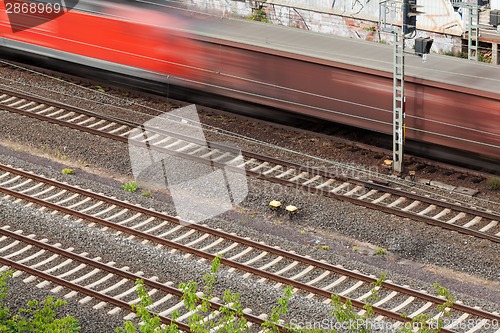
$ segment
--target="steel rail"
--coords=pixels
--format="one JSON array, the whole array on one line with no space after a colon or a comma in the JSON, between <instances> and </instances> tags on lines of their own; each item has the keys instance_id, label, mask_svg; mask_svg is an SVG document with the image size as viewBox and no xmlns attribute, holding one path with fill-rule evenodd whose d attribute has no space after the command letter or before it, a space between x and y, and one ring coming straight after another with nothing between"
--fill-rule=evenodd
<instances>
[{"instance_id":1,"label":"steel rail","mask_svg":"<svg viewBox=\"0 0 500 333\"><path fill-rule=\"evenodd\" d=\"M293 253L264 244L203 225L188 223L184 221L185 228L190 228L251 247L309 265L313 266L352 278L370 283L376 283L377 279L364 274L358 273L317 260ZM147 215L155 217L161 220L165 220L179 225L181 222L178 218L153 210L116 199L107 197L102 195L50 179L0 164L0 169L21 176L26 177L76 193L83 195L121 207ZM58 206L47 202L43 200L0 187L0 191L19 198L36 203L42 206L49 206L55 210L64 211L68 213L110 227L126 233L137 233L137 236L144 238L147 236L155 237L149 240L160 239L173 245L169 247L184 246L183 250L187 252L191 249L182 245L128 228L123 226L63 207ZM441 298L422 292L406 288L400 285L384 281L381 286L394 291L416 297L439 305L443 301ZM500 315L495 315L486 311L458 303L452 306L458 311L466 312L477 316L500 321ZM211 260L216 256L206 252L199 256ZM194 251L200 250L192 249Z\"/></svg>"},{"instance_id":2,"label":"steel rail","mask_svg":"<svg viewBox=\"0 0 500 333\"><path fill-rule=\"evenodd\" d=\"M354 184L361 185L369 189L373 189L397 195L429 204L451 209L492 220L500 220L500 214L497 214L483 210L476 209L471 207L459 206L452 203L419 195L414 193L391 187L374 183L373 181L365 181L351 177L339 175L323 170L315 168L303 166L299 164L253 153L244 151L243 155L247 157L264 160L271 163L283 165L288 167L295 168L300 171L304 171L315 175L319 175L326 178L337 179L347 181Z\"/></svg>"},{"instance_id":3,"label":"steel rail","mask_svg":"<svg viewBox=\"0 0 500 333\"><path fill-rule=\"evenodd\" d=\"M478 231L458 225L444 222L426 216L404 211L394 208L372 203L368 201L346 196L285 180L247 170L245 173L257 178L289 186L299 187L311 193L318 193L322 195L370 208L376 210L425 223L431 225L479 238L489 240L496 243L500 243L500 236L490 234L486 232ZM297 164L261 155L246 151L242 151L244 156L299 169L333 179L341 179L372 189L398 195L432 205L447 208L493 220L500 220L499 215L430 198L421 196L408 192L349 177L340 177L334 174L308 167L304 167ZM141 147L148 149L152 148L158 151L172 155L226 169L236 172L245 172L239 169L219 162L207 160L187 154L158 147L131 140L126 137L71 123L59 119L48 117L9 106L3 105L2 108L14 113L59 125ZM25 95L5 89L0 89L6 93L14 95L19 98L31 98L40 103L55 105L58 107L121 124L132 127L141 126L119 118L105 116L60 103L49 101ZM172 133L155 128L156 132L186 141L214 147L223 147L227 149L232 149L215 143L205 142L178 134Z\"/></svg>"},{"instance_id":4,"label":"steel rail","mask_svg":"<svg viewBox=\"0 0 500 333\"><path fill-rule=\"evenodd\" d=\"M493 220L500 219L500 215L481 210L463 206L458 206L448 202L421 196L413 193L390 187L376 184L372 182L360 180L352 177L340 176L327 171L317 169L303 166L299 164L244 150L240 151L244 156L289 167L319 175L328 178L343 180L370 188L406 197L411 199L452 209ZM25 95L8 89L0 88L0 92L4 92L20 98L24 98L28 97L37 103L48 104L70 111L76 112L134 128L141 126L141 124L129 121L121 118L108 116L76 107L67 104L54 101L49 101L27 94ZM89 133L104 136L118 141L129 142L127 138L117 135L106 135L108 133L83 126L79 126L62 120L52 118L4 105L3 108L7 108L9 112L18 113L25 116L32 117L59 125L73 128L82 131L88 131ZM222 148L230 151L232 147L226 146L215 142L205 141L190 137L181 134L169 132L156 127L153 132L162 134L201 145L206 145L212 148Z\"/></svg>"},{"instance_id":5,"label":"steel rail","mask_svg":"<svg viewBox=\"0 0 500 333\"><path fill-rule=\"evenodd\" d=\"M36 240L8 230L0 228L0 235L15 239L24 243L35 246L88 265L124 278L133 281L140 279L143 280L144 284L152 288L171 294L180 298L183 296L183 292L178 289L127 271L103 263L77 254L49 244L45 242L41 242ZM252 314L243 313L242 317L253 323L260 325L266 321ZM210 303L210 308L217 311L224 307L224 304L206 299ZM277 325L280 331L285 331L283 326ZM165 317L162 321L168 320L174 322L169 318ZM178 325L185 325L176 321L174 321ZM150 311L151 314L155 315L154 312ZM87 289L87 288L79 286L81 288ZM67 282L68 285L73 283ZM127 307L132 311L130 306ZM58 278L53 276L53 278L58 279ZM97 293L99 292L91 290ZM61 281L66 281L61 279Z\"/></svg>"},{"instance_id":6,"label":"steel rail","mask_svg":"<svg viewBox=\"0 0 500 333\"><path fill-rule=\"evenodd\" d=\"M113 229L117 230L170 247L179 249L185 252L192 253L200 257L212 260L215 255L179 244L151 235L147 234L85 214L52 204L46 202L40 199L32 198L4 188L0 188L0 191L12 196L24 199L80 218L106 226ZM257 269L226 259L222 259L221 262L226 265L285 284L291 285L297 288L328 298L330 298L332 294L321 289L267 272ZM500 316L477 309L464 306L460 304L456 304L452 307L457 310L469 313L484 318L498 320ZM444 300L432 296L428 297L429 295L400 287L404 294L411 295L431 301L435 303L440 303ZM399 314L393 312L382 308L374 307L374 312L399 321L411 321L411 318L401 318ZM352 300L352 304L360 309L366 304L356 300ZM341 296L343 302L349 298ZM381 285L386 288L386 282ZM418 297L421 293L425 297Z\"/></svg>"},{"instance_id":7,"label":"steel rail","mask_svg":"<svg viewBox=\"0 0 500 333\"><path fill-rule=\"evenodd\" d=\"M127 303L85 287L81 286L59 278L53 275L44 272L2 257L0 257L0 263L6 266L9 266L16 269L38 277L45 280L49 281L80 293L100 300L105 302L130 311L133 312L131 305ZM192 332L187 324L174 321L170 318L162 316L159 316L161 320L164 324L169 324L174 323L183 331L188 332ZM157 315L150 311L150 315ZM3 229L0 233L3 234Z\"/></svg>"},{"instance_id":8,"label":"steel rail","mask_svg":"<svg viewBox=\"0 0 500 333\"><path fill-rule=\"evenodd\" d=\"M217 256L207 252L196 249L155 236L138 231L80 212L43 201L43 200L27 196L1 187L0 191L8 195L62 212L116 230L172 248L178 249L185 252L190 253L208 260L212 260ZM229 259L221 258L221 263L225 265L287 285L330 299L333 294L327 291L296 281L259 269L251 267ZM373 311L378 314L395 320L408 322L412 320L410 317L403 318L400 314L381 308L373 306ZM362 309L367 304L357 300L350 300L355 307ZM342 302L350 299L340 295Z\"/></svg>"}]
</instances>

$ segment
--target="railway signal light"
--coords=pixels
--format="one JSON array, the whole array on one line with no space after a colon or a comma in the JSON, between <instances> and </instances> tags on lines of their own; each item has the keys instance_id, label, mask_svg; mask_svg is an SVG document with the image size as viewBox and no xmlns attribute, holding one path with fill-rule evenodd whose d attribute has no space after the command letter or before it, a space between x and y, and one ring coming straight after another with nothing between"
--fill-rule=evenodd
<instances>
[{"instance_id":1,"label":"railway signal light","mask_svg":"<svg viewBox=\"0 0 500 333\"><path fill-rule=\"evenodd\" d=\"M416 30L417 15L423 13L417 11L418 6L417 5L417 0L403 0L403 20L402 24L403 34L406 35L415 32Z\"/></svg>"},{"instance_id":2,"label":"railway signal light","mask_svg":"<svg viewBox=\"0 0 500 333\"><path fill-rule=\"evenodd\" d=\"M431 53L430 52L430 50L434 40L428 37L424 38L425 37L418 37L420 38L415 38L415 53L420 56Z\"/></svg>"}]
</instances>

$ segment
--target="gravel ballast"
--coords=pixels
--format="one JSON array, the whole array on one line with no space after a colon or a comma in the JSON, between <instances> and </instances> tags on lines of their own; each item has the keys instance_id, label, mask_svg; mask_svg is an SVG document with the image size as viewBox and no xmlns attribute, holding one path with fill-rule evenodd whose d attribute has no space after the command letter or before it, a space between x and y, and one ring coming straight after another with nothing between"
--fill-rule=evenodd
<instances>
[{"instance_id":1,"label":"gravel ballast","mask_svg":"<svg viewBox=\"0 0 500 333\"><path fill-rule=\"evenodd\" d=\"M322 197L249 178L249 194L239 207L205 223L212 227L216 227L306 255L378 276L385 271L392 281L432 292L432 283L437 281L451 290L454 295L468 305L479 305L491 311L499 311L500 297L500 267L498 259L499 245L423 224ZM131 178L130 163L126 145L54 125L0 111L2 122L0 163L10 164L114 196L175 214L170 201L161 193L152 192L153 199L144 198L139 194L130 194L120 189L120 185ZM0 201L0 220L12 228L21 230L87 251L92 248L106 259L145 272L148 276L158 275L161 281L180 282L193 279L200 281L201 276L208 271L208 265L185 259L178 255L168 255L163 251L119 238L57 216L48 216L10 202ZM268 312L280 293L269 285L256 284L252 279L243 280L238 276L224 271L217 286L219 293L228 288L239 292L252 303L248 305L255 313ZM67 311L80 319L85 332L112 332L120 321L120 316L109 318L102 313L70 301ZM17 71L7 76L34 86L45 87L71 95L93 95L65 83L56 83ZM292 307L292 313L298 317L324 319L328 312L325 307L315 302L297 298ZM16 292L11 304L17 308L24 300L44 295L48 292L27 284L22 288L18 278L11 282ZM277 217L268 211L268 202L275 199L299 207L299 214L290 220L287 216ZM120 97L115 104L126 106L138 101ZM75 168L75 175L70 177L60 173L65 166ZM66 101L75 103L84 108L91 104L68 97ZM388 249L387 255L373 255L378 247ZM132 118L143 119L143 115L134 112ZM268 137L280 137L280 133L267 133ZM302 147L308 139L296 143ZM487 200L497 200L493 193ZM102 96L102 102L112 100ZM237 127L236 121L231 121L231 126ZM139 101L152 105L152 101ZM164 103L159 108L168 109ZM48 157L43 159L32 154ZM282 144L278 138L275 143Z\"/></svg>"}]
</instances>

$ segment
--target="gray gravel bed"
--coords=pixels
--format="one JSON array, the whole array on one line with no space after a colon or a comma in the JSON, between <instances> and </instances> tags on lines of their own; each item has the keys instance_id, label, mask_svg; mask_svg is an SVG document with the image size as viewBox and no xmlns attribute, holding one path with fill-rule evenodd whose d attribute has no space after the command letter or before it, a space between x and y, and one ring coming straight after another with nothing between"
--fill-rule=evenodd
<instances>
[{"instance_id":1,"label":"gray gravel bed","mask_svg":"<svg viewBox=\"0 0 500 333\"><path fill-rule=\"evenodd\" d=\"M260 199L263 199L259 197L259 202L260 200L259 204L262 205L262 200ZM276 187L274 185L270 185L274 188L271 189L276 190ZM395 245L395 246L397 250L398 245L399 246L397 242ZM418 252L418 249L415 250ZM57 176L61 177L60 175ZM278 190L280 190L279 187ZM351 228L350 228L351 230L353 229ZM355 234L354 236L356 236Z\"/></svg>"},{"instance_id":2,"label":"gray gravel bed","mask_svg":"<svg viewBox=\"0 0 500 333\"><path fill-rule=\"evenodd\" d=\"M499 310L500 299L498 283L500 266L498 260L499 246L488 241L481 240L340 202L257 180L249 179L249 194L239 208L207 222L210 226L246 236L336 264L378 276L387 271L391 280L417 288L431 291L433 282L438 281L467 304L482 306L491 310ZM159 202L134 194L127 193L119 188L124 179L131 179L130 164L126 145L72 130L2 112L3 130L0 134L0 139L18 143L17 152L0 146L1 161L71 182L110 195L140 203L175 215L169 197L155 192L152 197L164 200ZM70 229L61 228L59 223L72 223L54 218L44 221L28 210L2 203L0 214L3 221L39 235L66 237L68 244L81 244L83 248L91 245L100 253L107 253L114 261L122 261L136 270L141 270L173 280L198 279L207 269L207 265L189 261L190 265L181 272L172 268L186 261L177 255L172 256L151 247L82 226L71 225ZM342 156L341 149L323 140L295 134L291 131L281 135L269 127L261 135L266 135L269 142L308 152L316 148L318 156L349 163L349 154ZM260 306L266 313L279 293L273 289L255 285L255 279L242 280L232 275L218 285L219 291L231 285L237 290L255 296L254 300L261 300ZM57 84L37 80L34 76L16 70L9 78L73 95L78 95L109 103L109 97L101 94L92 94L64 83ZM268 211L268 202L275 199L299 207L299 214L290 221L286 216L277 217ZM274 156L306 163L307 159L287 152L246 143L247 146ZM241 129L235 120L226 117L216 123L243 132L256 133L251 123ZM63 162L58 163L23 153L25 143ZM317 309L319 319L323 317L314 302L302 301L292 309L299 311L311 306L306 313L311 316ZM74 167L77 176L70 177L59 174L63 167ZM387 255L373 255L376 246L389 249ZM130 102L122 98L111 103L135 108ZM89 102L73 100L75 105L86 107ZM91 167L100 168L100 175L95 174ZM93 105L95 110L108 109L98 105ZM122 247L123 243L131 247L127 252ZM379 160L374 167L380 171ZM159 105L150 101L144 101L150 105ZM470 198L471 203L482 201ZM433 191L429 186L417 185ZM445 191L439 190L444 195L450 195ZM220 140L225 137L213 135ZM136 245L141 251L134 251Z\"/></svg>"},{"instance_id":3,"label":"gray gravel bed","mask_svg":"<svg viewBox=\"0 0 500 333\"><path fill-rule=\"evenodd\" d=\"M94 166L98 165L112 174L129 174L130 166L129 160L124 158L121 162L117 163L117 156L128 156L127 146L122 143L111 140L104 139L91 134L56 126L30 118L22 117L9 113L2 115L2 131L0 131L0 139L7 140L18 143L23 142L29 142L31 146L36 148L44 153L63 160L71 160L76 161L77 165L84 166L90 165Z\"/></svg>"},{"instance_id":4,"label":"gray gravel bed","mask_svg":"<svg viewBox=\"0 0 500 333\"><path fill-rule=\"evenodd\" d=\"M11 202L0 201L0 220L4 224L7 220L11 228L24 230L24 234L35 233L38 239L46 237L52 240L57 234L57 241L61 243L66 247L70 246L75 248L74 252L84 251L89 252L91 257L97 255L101 256L103 262L115 261L118 267L125 265L131 266L132 273L139 267L146 277L157 276L161 282L173 281L175 285L181 282L192 280L201 281L201 276L209 271L208 263L202 263L192 260L187 260L178 254L170 254L164 249L160 249L152 244L141 244L140 241L130 240L114 236L99 229L90 228L76 222L47 214L41 214L30 209ZM271 305L275 304L276 298L280 296L280 292L271 286L255 282L256 278L244 279L237 274L230 274L224 270L220 272L215 291L220 296L224 290L228 289L241 292L243 302L258 314L269 311ZM328 315L328 308L317 302L296 297L294 303L296 313L300 312L300 316L319 319ZM24 288L19 288L18 293L26 292ZM75 316L80 317L79 313L75 312Z\"/></svg>"},{"instance_id":5,"label":"gray gravel bed","mask_svg":"<svg viewBox=\"0 0 500 333\"><path fill-rule=\"evenodd\" d=\"M377 154L369 154L358 148L349 147L344 143L331 140L326 136L260 121L256 125L255 120L205 108L197 108L203 124L208 124L207 131L212 125L219 128L205 134L209 140L225 142L230 141L244 149L265 153L269 155L335 172L347 172L338 165L351 166L346 175L364 178L376 175L409 188L424 190L434 196L439 195L446 198L454 198L468 204L475 205L497 210L500 194L487 189L486 180L457 173L432 167L417 171L417 177L440 181L458 186L472 187L481 190L477 199L423 184L418 184L393 177L387 168L381 166L383 160L390 157ZM87 87L77 86L59 79L51 79L20 69L5 68L0 68L2 75L0 82L11 86L13 82L21 85L22 90L47 97L102 114L115 116L138 122L143 122L163 112L185 105L181 102L165 99L135 98L126 93L111 90L103 94L99 85ZM227 130L265 142L265 144L253 143L247 140L237 139L233 136L229 137L222 130ZM317 159L305 158L304 153L318 157ZM272 144L283 148L271 148ZM291 149L302 153L290 153ZM126 173L130 170L125 168ZM490 201L485 202L483 198Z\"/></svg>"},{"instance_id":6,"label":"gray gravel bed","mask_svg":"<svg viewBox=\"0 0 500 333\"><path fill-rule=\"evenodd\" d=\"M123 96L119 96L113 97L111 90L104 93L99 90L100 86L77 86L73 83L58 79L48 78L45 76L20 70L12 70L8 68L1 68L2 77L0 79L0 84L7 85L9 89L16 90L16 89L73 106L80 107L85 109L115 116L123 116L124 110L128 111L127 117L134 117L138 121L144 121L149 118L145 114L157 115L158 104L154 101L144 98L139 98L132 96L124 99Z\"/></svg>"},{"instance_id":7,"label":"gray gravel bed","mask_svg":"<svg viewBox=\"0 0 500 333\"><path fill-rule=\"evenodd\" d=\"M61 317L68 315L77 316L81 327L81 333L101 333L114 332L115 328L123 324L123 314L109 315L102 311L92 309L90 306L83 306L72 299L66 300L68 303L58 312ZM51 293L48 288L39 289L35 286L39 281L26 284L21 279L26 277L25 275L18 278L10 279L8 285L8 297L3 301L4 305L12 310L22 308L26 308L28 300L42 300L50 296L61 299L61 295Z\"/></svg>"},{"instance_id":8,"label":"gray gravel bed","mask_svg":"<svg viewBox=\"0 0 500 333\"><path fill-rule=\"evenodd\" d=\"M468 273L487 276L494 281L499 277L499 272L495 266L499 245L485 240L480 240L436 227L431 227L421 223L385 214L345 203L314 195L309 196L300 191L289 188L278 193L276 185L256 180L250 179L250 184L255 183L254 188L260 188L257 195L250 193L243 205L249 209L253 209L260 206L260 215L253 220L259 220L265 223L273 222L281 228L290 227L299 239L307 242L307 236L302 235L300 230L314 230L320 240L323 231L344 235L388 249L399 256L419 261L426 264L441 263L448 267ZM293 204L300 208L300 215L290 220L286 217L277 218L266 212L265 203L277 198L285 204ZM330 245L326 239L321 242Z\"/></svg>"},{"instance_id":9,"label":"gray gravel bed","mask_svg":"<svg viewBox=\"0 0 500 333\"><path fill-rule=\"evenodd\" d=\"M323 219L330 222L325 227L332 229L332 221L337 223L337 227L348 226L346 232L352 231L370 235L376 228L367 230L356 224L357 218L365 218L364 209L358 217L359 208L354 206L350 212L355 218L351 218L345 223L341 223L351 214L341 214L339 218L334 219L336 214L347 211L349 205L344 204L321 197L311 197L301 205L297 204L298 200L304 200L304 196L300 193L293 194L294 190L288 188L281 201L294 203L301 208L301 218L296 218L291 221L286 218L277 218L266 211L266 203L271 197L266 198L265 193L273 193L269 188L275 185L255 180L250 180L250 185L254 182L259 191L250 194L245 202L245 206L254 201L254 206L246 210L256 215L253 219L251 214L232 211L223 216L230 220L214 219L209 222L213 227L220 227L227 232L233 232L272 244L277 244L288 249L293 249L302 254L309 254L318 259L323 259L336 264L342 264L351 269L356 268L363 272L379 275L383 272L391 272L389 277L401 284L407 283L417 288L432 289L428 284L437 280L455 292L469 293L476 297L489 299L493 302L498 301L498 293L490 292L486 293L480 286L474 286L456 279L447 279L431 273L423 267L422 271L415 271L412 263L401 263L402 259L398 253L393 253L388 256L372 256L354 252L352 248L356 242L346 239L328 240L313 223L315 219L315 214L323 215ZM112 193L118 197L131 199L146 204L151 204L151 200L124 192L116 186L112 188L80 178L72 177L70 181L76 180L84 186L92 188L98 187L102 192ZM475 257L471 253L465 268L472 269L481 265L480 260L486 258L484 251L481 256ZM414 246L416 255L420 253L417 240L403 238L405 246ZM392 231L400 237L399 225L401 220L391 216L389 220L396 224ZM331 248L327 251L315 247L310 240L320 240L321 244L327 244ZM25 164L25 168L48 174L48 170L42 167ZM484 263L483 271L490 273L495 277L495 266ZM22 164L23 162L4 156L2 161L10 163ZM69 179L58 173L59 167L54 167L52 173L56 178ZM419 281L403 276L411 272L423 281ZM324 217L327 206L334 206L328 211L336 213ZM384 225L379 228L386 236L389 229ZM451 253L448 248L444 247L440 254L446 254ZM370 212L370 221L378 212ZM388 219L384 214L380 219L386 223ZM282 238L277 242L276 236L288 238L286 241ZM429 263L434 264L432 257L428 258ZM422 232L420 226L414 226L419 229L417 234ZM325 206L317 207L321 201ZM425 252L429 257L434 253ZM439 229L437 235L444 233ZM309 230L302 234L300 230ZM471 303L478 304L478 299ZM473 275L479 275L477 271Z\"/></svg>"}]
</instances>

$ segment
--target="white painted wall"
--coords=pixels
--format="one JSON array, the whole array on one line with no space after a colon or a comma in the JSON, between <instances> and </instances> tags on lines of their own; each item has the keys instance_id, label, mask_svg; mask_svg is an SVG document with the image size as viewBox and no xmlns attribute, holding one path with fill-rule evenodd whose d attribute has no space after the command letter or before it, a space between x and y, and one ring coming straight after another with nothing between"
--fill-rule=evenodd
<instances>
[{"instance_id":1,"label":"white painted wall","mask_svg":"<svg viewBox=\"0 0 500 333\"><path fill-rule=\"evenodd\" d=\"M377 22L379 18L379 0L268 0L265 4L312 10L339 15L356 19L368 20ZM461 18L459 14L455 12L450 0L418 0L419 11L426 13L419 16L417 22L418 29L461 36L464 31ZM399 6L392 8L390 17L395 24L401 24L401 11Z\"/></svg>"},{"instance_id":2,"label":"white painted wall","mask_svg":"<svg viewBox=\"0 0 500 333\"><path fill-rule=\"evenodd\" d=\"M216 15L248 17L258 5L262 4L271 23L351 38L392 44L393 37L392 33L385 33L376 31L379 18L379 0L269 0L265 1L245 0L181 0L194 10L212 13ZM461 37L464 31L462 20L459 14L455 12L450 0L418 0L418 4L423 6L418 10L426 13L417 19L418 36L430 37L434 39L432 52L458 52L461 48ZM401 25L401 15L400 8L396 9L388 19L392 20L396 25ZM407 39L407 45L412 48L413 39Z\"/></svg>"}]
</instances>

